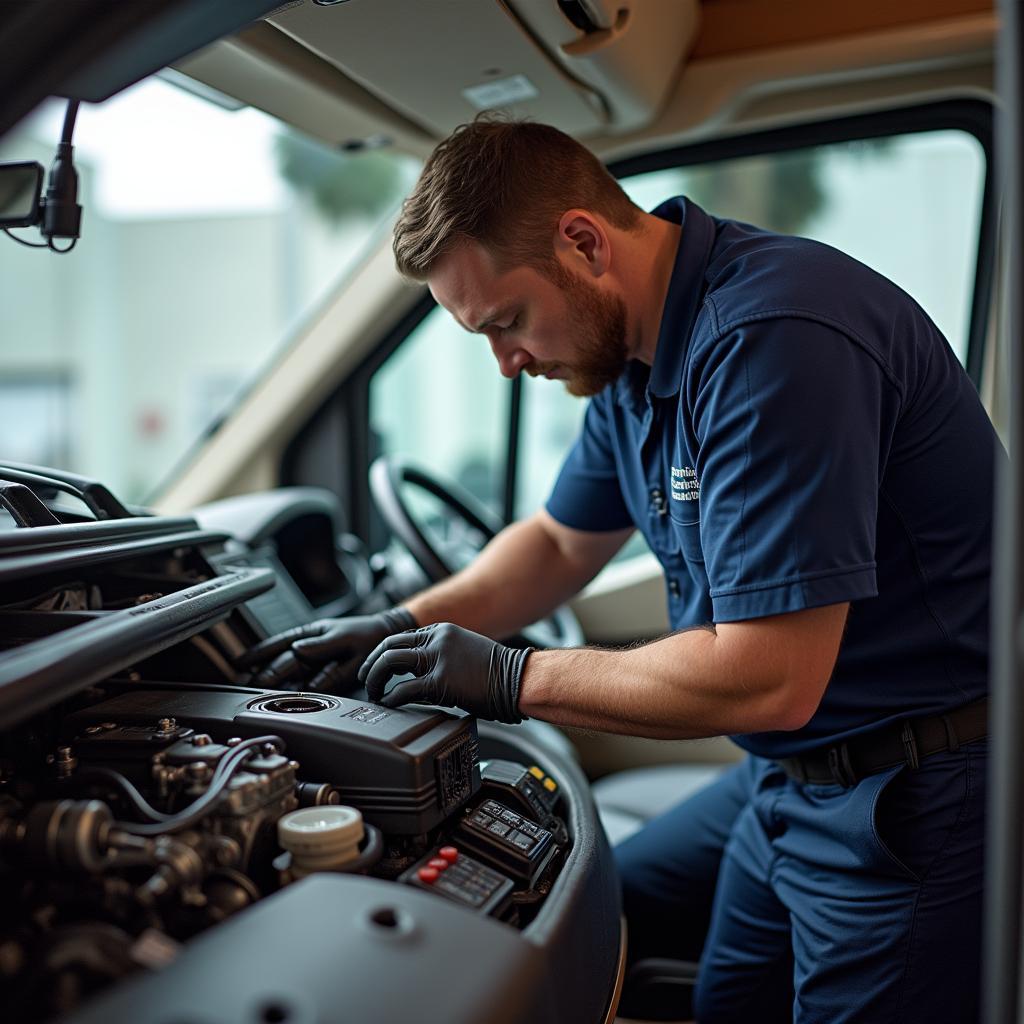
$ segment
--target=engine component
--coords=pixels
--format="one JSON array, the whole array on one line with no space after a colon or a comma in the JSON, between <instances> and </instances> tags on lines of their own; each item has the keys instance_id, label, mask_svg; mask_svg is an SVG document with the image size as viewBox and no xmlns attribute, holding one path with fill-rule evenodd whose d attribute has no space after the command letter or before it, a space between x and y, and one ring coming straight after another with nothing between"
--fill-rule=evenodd
<instances>
[{"instance_id":1,"label":"engine component","mask_svg":"<svg viewBox=\"0 0 1024 1024\"><path fill-rule=\"evenodd\" d=\"M80 801L63 800L37 803L22 821L13 815L14 804L9 805L9 812L0 822L0 860L8 863L47 864L53 867L87 872L100 871L108 861L110 853L109 841L113 818L109 806L97 800Z\"/></svg>"},{"instance_id":2,"label":"engine component","mask_svg":"<svg viewBox=\"0 0 1024 1024\"><path fill-rule=\"evenodd\" d=\"M432 714L385 708L343 697L204 685L181 690L133 689L70 716L66 726L70 747L83 762L93 756L88 747L108 751L103 761L138 759L164 740L154 738L153 725L161 716L175 719L175 727L192 730L178 736L178 745L163 748L165 765L176 773L167 779L182 779L182 764L219 759L228 739L270 732L282 738L308 777L322 779L337 790L341 802L358 808L367 820L388 833L418 837L437 827L480 788L476 721L439 711ZM189 742L194 731L209 735L214 743L198 746ZM114 722L114 729L90 733L90 727Z\"/></svg>"},{"instance_id":3,"label":"engine component","mask_svg":"<svg viewBox=\"0 0 1024 1024\"><path fill-rule=\"evenodd\" d=\"M479 857L516 879L525 886L531 886L557 851L551 832L496 801L489 799L460 822L456 834L461 843L473 850Z\"/></svg>"},{"instance_id":4,"label":"engine component","mask_svg":"<svg viewBox=\"0 0 1024 1024\"><path fill-rule=\"evenodd\" d=\"M362 816L357 809L346 806L330 806L321 808L307 808L294 811L281 817L277 824L278 837L281 847L292 854L291 870L293 877L297 879L315 871L339 869L358 858L364 831Z\"/></svg>"},{"instance_id":5,"label":"engine component","mask_svg":"<svg viewBox=\"0 0 1024 1024\"><path fill-rule=\"evenodd\" d=\"M0 1017L7 1022L170 1019L248 1022L335 1014L341 998L354 1019L406 1020L410 1014L471 1024L482 1021L599 1019L600 992L585 1016L578 1011L583 987L561 983L569 971L610 977L618 945L618 903L601 834L588 819L585 783L572 764L554 762L558 783L524 769L541 755L523 741L479 727L495 757L481 782L476 722L445 711L389 709L336 695L237 687L231 662L263 634L244 606L270 587L281 568L217 570L210 560L236 546L224 533L198 529L193 520L121 514L110 519L8 531L0 550L0 649ZM458 832L465 816L491 798L551 832L557 851L528 883L487 851L471 851ZM362 812L364 834L326 871L317 869L278 843L278 822L300 806L323 818L346 804ZM468 983L439 986L449 971ZM556 887L561 871L572 872L572 885Z\"/></svg>"},{"instance_id":6,"label":"engine component","mask_svg":"<svg viewBox=\"0 0 1024 1024\"><path fill-rule=\"evenodd\" d=\"M308 807L330 805L340 805L341 797L336 788L327 783L314 783L300 782L297 787L296 794L300 807Z\"/></svg>"},{"instance_id":7,"label":"engine component","mask_svg":"<svg viewBox=\"0 0 1024 1024\"><path fill-rule=\"evenodd\" d=\"M514 886L510 879L453 846L445 846L434 849L400 876L399 881L429 891L435 892L482 914L502 918L510 908L510 899Z\"/></svg>"},{"instance_id":8,"label":"engine component","mask_svg":"<svg viewBox=\"0 0 1024 1024\"><path fill-rule=\"evenodd\" d=\"M481 763L482 796L494 798L511 809L518 811L551 832L557 845L564 848L568 845L569 839L565 826L557 812L560 799L560 789L556 780L535 764L528 768L519 763L502 759L491 759Z\"/></svg>"},{"instance_id":9,"label":"engine component","mask_svg":"<svg viewBox=\"0 0 1024 1024\"><path fill-rule=\"evenodd\" d=\"M553 815L558 801L558 783L537 765L527 768L516 762L495 758L481 763L481 777L486 787L496 797L500 794L504 803L518 806L521 812L542 823L548 817Z\"/></svg>"}]
</instances>

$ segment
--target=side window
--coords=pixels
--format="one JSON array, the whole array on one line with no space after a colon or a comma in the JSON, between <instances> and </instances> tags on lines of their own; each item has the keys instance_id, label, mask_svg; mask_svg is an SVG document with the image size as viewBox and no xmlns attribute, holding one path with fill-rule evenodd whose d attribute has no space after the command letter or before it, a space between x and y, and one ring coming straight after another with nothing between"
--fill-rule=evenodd
<instances>
[{"instance_id":1,"label":"side window","mask_svg":"<svg viewBox=\"0 0 1024 1024\"><path fill-rule=\"evenodd\" d=\"M521 427L515 510L517 519L529 515L545 504L562 464L582 425L587 400L570 396L558 382L524 376L521 406Z\"/></svg>"},{"instance_id":2,"label":"side window","mask_svg":"<svg viewBox=\"0 0 1024 1024\"><path fill-rule=\"evenodd\" d=\"M648 211L670 196L686 194L713 215L746 221L786 233L803 235L834 245L889 277L916 298L947 337L961 361L966 360L986 174L986 152L976 137L964 130L935 130L862 141L850 141L640 173L621 179L626 192ZM585 402L571 397L554 381L524 380L516 510L517 516L527 515L544 503L582 419ZM640 543L635 537L618 558L638 553Z\"/></svg>"},{"instance_id":3,"label":"side window","mask_svg":"<svg viewBox=\"0 0 1024 1024\"><path fill-rule=\"evenodd\" d=\"M621 182L634 201L648 210L671 195L686 194L712 214L748 222L784 233L802 235L833 245L885 275L911 294L939 326L961 361L965 363L986 169L985 151L977 138L963 130L942 130L854 141L638 174Z\"/></svg>"},{"instance_id":4,"label":"side window","mask_svg":"<svg viewBox=\"0 0 1024 1024\"><path fill-rule=\"evenodd\" d=\"M371 444L384 454L409 458L464 487L500 515L502 511L508 441L510 382L500 376L485 339L463 331L446 311L435 306L372 376L369 389Z\"/></svg>"}]
</instances>

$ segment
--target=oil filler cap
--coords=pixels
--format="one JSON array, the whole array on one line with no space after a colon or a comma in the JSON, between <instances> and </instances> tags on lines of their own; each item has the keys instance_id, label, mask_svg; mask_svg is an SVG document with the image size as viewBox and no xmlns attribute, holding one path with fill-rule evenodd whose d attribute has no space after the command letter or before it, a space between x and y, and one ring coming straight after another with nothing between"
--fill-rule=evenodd
<instances>
[{"instance_id":1,"label":"oil filler cap","mask_svg":"<svg viewBox=\"0 0 1024 1024\"><path fill-rule=\"evenodd\" d=\"M315 713L340 707L340 701L333 697L319 694L296 693L285 695L277 695L261 697L249 703L248 710L278 714L304 714Z\"/></svg>"},{"instance_id":2,"label":"oil filler cap","mask_svg":"<svg viewBox=\"0 0 1024 1024\"><path fill-rule=\"evenodd\" d=\"M360 844L365 836L362 815L356 808L344 805L326 805L300 809L285 814L278 820L278 837L280 846L292 854L292 872L296 878L318 871L338 870L358 857Z\"/></svg>"}]
</instances>

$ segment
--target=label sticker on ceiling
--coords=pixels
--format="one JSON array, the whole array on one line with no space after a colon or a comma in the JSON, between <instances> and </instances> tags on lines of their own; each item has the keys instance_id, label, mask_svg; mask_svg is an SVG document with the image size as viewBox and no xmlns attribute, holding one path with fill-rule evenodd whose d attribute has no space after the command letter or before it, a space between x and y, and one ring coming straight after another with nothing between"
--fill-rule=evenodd
<instances>
[{"instance_id":1,"label":"label sticker on ceiling","mask_svg":"<svg viewBox=\"0 0 1024 1024\"><path fill-rule=\"evenodd\" d=\"M479 110L485 110L538 98L539 92L525 75L516 75L510 77L467 88L462 91L462 95Z\"/></svg>"}]
</instances>

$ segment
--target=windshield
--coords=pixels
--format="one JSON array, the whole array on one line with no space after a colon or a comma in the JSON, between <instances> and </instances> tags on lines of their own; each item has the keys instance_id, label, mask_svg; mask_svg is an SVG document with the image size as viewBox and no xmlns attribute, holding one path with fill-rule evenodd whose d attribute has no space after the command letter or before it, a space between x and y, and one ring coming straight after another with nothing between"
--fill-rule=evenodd
<instances>
[{"instance_id":1,"label":"windshield","mask_svg":"<svg viewBox=\"0 0 1024 1024\"><path fill-rule=\"evenodd\" d=\"M420 170L417 161L380 149L348 154L302 136L260 111L210 101L154 77L98 106L82 105L73 137L83 214L81 238L68 256L29 250L0 237L0 459L65 468L103 480L126 501L143 502L193 444L211 429L379 238ZM0 160L36 160L48 168L54 156L66 104L53 100L4 139ZM12 232L30 241L39 241L33 229Z\"/></svg>"}]
</instances>

